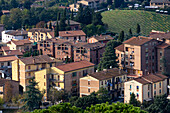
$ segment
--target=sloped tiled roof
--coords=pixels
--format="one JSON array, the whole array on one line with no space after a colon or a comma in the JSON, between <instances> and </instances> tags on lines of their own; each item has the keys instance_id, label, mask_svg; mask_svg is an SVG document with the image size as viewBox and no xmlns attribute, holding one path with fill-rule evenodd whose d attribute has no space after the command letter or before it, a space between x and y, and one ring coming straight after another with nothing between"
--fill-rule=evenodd
<instances>
[{"instance_id":1,"label":"sloped tiled roof","mask_svg":"<svg viewBox=\"0 0 170 113\"><path fill-rule=\"evenodd\" d=\"M135 78L134 80L140 83L146 85L144 84L149 84L150 82L142 78L143 77L137 77L139 78Z\"/></svg>"},{"instance_id":2,"label":"sloped tiled roof","mask_svg":"<svg viewBox=\"0 0 170 113\"><path fill-rule=\"evenodd\" d=\"M77 61L79 62L75 62L61 65L56 67L57 68L65 72L68 72L80 69L89 67L94 66L96 65L92 63L87 61Z\"/></svg>"},{"instance_id":3,"label":"sloped tiled roof","mask_svg":"<svg viewBox=\"0 0 170 113\"><path fill-rule=\"evenodd\" d=\"M33 28L28 31L30 32L43 32L44 33L51 32L51 29L41 28Z\"/></svg>"},{"instance_id":4,"label":"sloped tiled roof","mask_svg":"<svg viewBox=\"0 0 170 113\"><path fill-rule=\"evenodd\" d=\"M6 31L5 34L16 36L24 36L28 34L28 32L23 30L8 30L10 31Z\"/></svg>"},{"instance_id":5,"label":"sloped tiled roof","mask_svg":"<svg viewBox=\"0 0 170 113\"><path fill-rule=\"evenodd\" d=\"M120 44L122 45L117 46L115 49L119 51L124 52L124 44Z\"/></svg>"},{"instance_id":6,"label":"sloped tiled roof","mask_svg":"<svg viewBox=\"0 0 170 113\"><path fill-rule=\"evenodd\" d=\"M78 30L76 31L59 31L59 36L62 37L68 37L81 36L85 36L86 35L82 30Z\"/></svg>"},{"instance_id":7,"label":"sloped tiled roof","mask_svg":"<svg viewBox=\"0 0 170 113\"><path fill-rule=\"evenodd\" d=\"M10 41L12 42L16 45L18 45L31 44L32 42L30 40L26 39L22 40L14 40Z\"/></svg>"},{"instance_id":8,"label":"sloped tiled roof","mask_svg":"<svg viewBox=\"0 0 170 113\"><path fill-rule=\"evenodd\" d=\"M99 36L93 36L90 38L94 38L99 41L109 40L113 40L114 38L109 35L101 35Z\"/></svg>"},{"instance_id":9,"label":"sloped tiled roof","mask_svg":"<svg viewBox=\"0 0 170 113\"><path fill-rule=\"evenodd\" d=\"M165 48L170 47L170 44L166 43L163 43L159 45L158 44L157 48Z\"/></svg>"},{"instance_id":10,"label":"sloped tiled roof","mask_svg":"<svg viewBox=\"0 0 170 113\"><path fill-rule=\"evenodd\" d=\"M127 73L122 70L118 71L120 70L118 68L114 68L112 69L108 69L105 71L101 71L94 73L88 74L88 75L93 77L99 80L105 80L113 77L120 76L125 74Z\"/></svg>"},{"instance_id":11,"label":"sloped tiled roof","mask_svg":"<svg viewBox=\"0 0 170 113\"><path fill-rule=\"evenodd\" d=\"M170 32L166 33L154 33L149 35L151 38L156 39L169 39L170 41Z\"/></svg>"},{"instance_id":12,"label":"sloped tiled roof","mask_svg":"<svg viewBox=\"0 0 170 113\"><path fill-rule=\"evenodd\" d=\"M151 41L152 39L148 37L144 37L138 36L140 37L133 37L123 42L125 44L133 45L140 46L146 43L147 42Z\"/></svg>"},{"instance_id":13,"label":"sloped tiled roof","mask_svg":"<svg viewBox=\"0 0 170 113\"><path fill-rule=\"evenodd\" d=\"M43 63L47 63L56 62L49 57L50 56L44 55L40 55L38 56L31 57L33 56L29 57L20 58L20 59L23 63L27 65L30 64L36 64Z\"/></svg>"},{"instance_id":14,"label":"sloped tiled roof","mask_svg":"<svg viewBox=\"0 0 170 113\"><path fill-rule=\"evenodd\" d=\"M0 62L4 62L11 61L18 59L18 57L14 56L1 56L0 58Z\"/></svg>"},{"instance_id":15,"label":"sloped tiled roof","mask_svg":"<svg viewBox=\"0 0 170 113\"><path fill-rule=\"evenodd\" d=\"M23 55L23 53L19 50L10 50L5 52L7 56L8 55Z\"/></svg>"}]
</instances>

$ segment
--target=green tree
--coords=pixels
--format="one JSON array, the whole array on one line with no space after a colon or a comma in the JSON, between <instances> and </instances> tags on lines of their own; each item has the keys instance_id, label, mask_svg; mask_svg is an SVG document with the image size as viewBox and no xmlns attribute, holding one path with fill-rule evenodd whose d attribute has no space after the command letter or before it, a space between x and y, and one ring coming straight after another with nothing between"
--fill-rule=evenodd
<instances>
[{"instance_id":1,"label":"green tree","mask_svg":"<svg viewBox=\"0 0 170 113\"><path fill-rule=\"evenodd\" d=\"M75 101L74 105L77 107L79 107L85 109L87 107L91 107L89 106L94 105L98 103L98 100L95 93L94 92L90 94L90 95L79 98Z\"/></svg>"},{"instance_id":2,"label":"green tree","mask_svg":"<svg viewBox=\"0 0 170 113\"><path fill-rule=\"evenodd\" d=\"M97 25L96 28L97 29L96 34L100 35L101 34L105 32L107 30L101 25Z\"/></svg>"},{"instance_id":3,"label":"green tree","mask_svg":"<svg viewBox=\"0 0 170 113\"><path fill-rule=\"evenodd\" d=\"M1 97L0 100L0 109L3 107L4 101Z\"/></svg>"},{"instance_id":4,"label":"green tree","mask_svg":"<svg viewBox=\"0 0 170 113\"><path fill-rule=\"evenodd\" d=\"M116 40L112 40L108 42L106 46L105 51L103 54L103 57L102 57L98 66L98 70L100 71L104 69L109 69L111 65L113 67L118 67L116 59L117 59L115 52L115 49L114 48L118 46L119 44L120 46L120 42L114 41Z\"/></svg>"},{"instance_id":5,"label":"green tree","mask_svg":"<svg viewBox=\"0 0 170 113\"><path fill-rule=\"evenodd\" d=\"M16 29L21 28L22 24L21 25L22 19L22 13L20 9L19 8L15 8L10 11L10 16L9 20L13 28Z\"/></svg>"},{"instance_id":6,"label":"green tree","mask_svg":"<svg viewBox=\"0 0 170 113\"><path fill-rule=\"evenodd\" d=\"M140 34L141 29L139 24L137 24L136 33L139 34Z\"/></svg>"},{"instance_id":7,"label":"green tree","mask_svg":"<svg viewBox=\"0 0 170 113\"><path fill-rule=\"evenodd\" d=\"M82 23L83 21L83 7L81 3L78 9L78 11L76 17L76 21Z\"/></svg>"},{"instance_id":8,"label":"green tree","mask_svg":"<svg viewBox=\"0 0 170 113\"><path fill-rule=\"evenodd\" d=\"M17 8L18 6L18 2L15 0L11 0L10 3L11 8Z\"/></svg>"},{"instance_id":9,"label":"green tree","mask_svg":"<svg viewBox=\"0 0 170 113\"><path fill-rule=\"evenodd\" d=\"M83 28L83 30L86 34L88 37L92 36L96 34L96 26L92 24L90 24L86 26Z\"/></svg>"},{"instance_id":10,"label":"green tree","mask_svg":"<svg viewBox=\"0 0 170 113\"><path fill-rule=\"evenodd\" d=\"M133 34L131 28L129 30L129 36L132 36Z\"/></svg>"},{"instance_id":11,"label":"green tree","mask_svg":"<svg viewBox=\"0 0 170 113\"><path fill-rule=\"evenodd\" d=\"M124 40L124 31L121 31L121 32L119 36L118 41L123 42Z\"/></svg>"},{"instance_id":12,"label":"green tree","mask_svg":"<svg viewBox=\"0 0 170 113\"><path fill-rule=\"evenodd\" d=\"M52 23L50 21L49 25L49 29L52 29Z\"/></svg>"},{"instance_id":13,"label":"green tree","mask_svg":"<svg viewBox=\"0 0 170 113\"><path fill-rule=\"evenodd\" d=\"M66 26L67 26L65 22L65 18L63 16L60 21L59 28L60 31L65 31L66 30Z\"/></svg>"},{"instance_id":14,"label":"green tree","mask_svg":"<svg viewBox=\"0 0 170 113\"><path fill-rule=\"evenodd\" d=\"M112 5L112 0L107 0L107 5Z\"/></svg>"},{"instance_id":15,"label":"green tree","mask_svg":"<svg viewBox=\"0 0 170 113\"><path fill-rule=\"evenodd\" d=\"M23 8L30 9L32 7L30 7L32 3L32 2L29 1L31 0L26 0L23 5L25 7Z\"/></svg>"},{"instance_id":16,"label":"green tree","mask_svg":"<svg viewBox=\"0 0 170 113\"><path fill-rule=\"evenodd\" d=\"M164 95L157 96L154 98L153 105L152 103L149 107L148 106L146 110L150 113L170 113L170 100L167 99L167 95L166 94Z\"/></svg>"},{"instance_id":17,"label":"green tree","mask_svg":"<svg viewBox=\"0 0 170 113\"><path fill-rule=\"evenodd\" d=\"M97 25L103 25L101 13L97 12L98 13L94 13L93 16L92 20L92 24Z\"/></svg>"},{"instance_id":18,"label":"green tree","mask_svg":"<svg viewBox=\"0 0 170 113\"><path fill-rule=\"evenodd\" d=\"M71 20L74 20L74 13L72 8L71 15Z\"/></svg>"},{"instance_id":19,"label":"green tree","mask_svg":"<svg viewBox=\"0 0 170 113\"><path fill-rule=\"evenodd\" d=\"M22 12L22 26L28 25L27 26L31 25L30 22L31 15L29 10L28 9L24 9Z\"/></svg>"},{"instance_id":20,"label":"green tree","mask_svg":"<svg viewBox=\"0 0 170 113\"><path fill-rule=\"evenodd\" d=\"M103 103L110 102L111 99L109 94L108 90L105 89L105 88L101 88L96 92L97 96L97 97L99 101L99 103Z\"/></svg>"},{"instance_id":21,"label":"green tree","mask_svg":"<svg viewBox=\"0 0 170 113\"><path fill-rule=\"evenodd\" d=\"M129 105L130 103L131 105L140 107L141 104L140 101L137 100L135 94L133 92L130 97Z\"/></svg>"},{"instance_id":22,"label":"green tree","mask_svg":"<svg viewBox=\"0 0 170 113\"><path fill-rule=\"evenodd\" d=\"M29 85L25 88L27 88L27 92L26 90L24 97L25 95L24 99L21 100L26 104L24 104L23 109L26 110L32 111L36 108L39 108L40 107L40 103L42 98L42 95L38 88L37 89L38 83L33 79L35 78L31 78L29 81Z\"/></svg>"},{"instance_id":23,"label":"green tree","mask_svg":"<svg viewBox=\"0 0 170 113\"><path fill-rule=\"evenodd\" d=\"M58 37L59 35L59 28L58 21L57 19L55 30L55 37Z\"/></svg>"}]
</instances>

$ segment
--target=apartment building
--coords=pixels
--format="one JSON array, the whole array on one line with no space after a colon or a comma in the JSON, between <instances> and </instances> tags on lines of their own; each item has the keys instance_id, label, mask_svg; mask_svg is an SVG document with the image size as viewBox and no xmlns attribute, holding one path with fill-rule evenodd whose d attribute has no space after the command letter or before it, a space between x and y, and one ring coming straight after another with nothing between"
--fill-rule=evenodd
<instances>
[{"instance_id":1,"label":"apartment building","mask_svg":"<svg viewBox=\"0 0 170 113\"><path fill-rule=\"evenodd\" d=\"M74 45L74 61L86 60L91 62L95 64L99 64L101 58L104 51L105 46L106 45L99 42L94 42L96 43L78 43Z\"/></svg>"},{"instance_id":2,"label":"apartment building","mask_svg":"<svg viewBox=\"0 0 170 113\"><path fill-rule=\"evenodd\" d=\"M14 56L1 56L0 59L0 78L4 78L7 79L5 78L12 79L12 63L11 62L18 59L18 57Z\"/></svg>"},{"instance_id":3,"label":"apartment building","mask_svg":"<svg viewBox=\"0 0 170 113\"><path fill-rule=\"evenodd\" d=\"M78 40L79 41L86 42L86 34L81 30L78 30L74 31L59 31L59 38L61 39L65 39L71 41L77 41Z\"/></svg>"},{"instance_id":4,"label":"apartment building","mask_svg":"<svg viewBox=\"0 0 170 113\"><path fill-rule=\"evenodd\" d=\"M77 61L86 60L91 62L95 64L98 64L100 62L100 58L101 58L104 51L105 46L106 45L99 42L94 43L90 43L75 41L77 42L61 39L49 39L47 40L43 40L45 41L38 42L38 46L37 46L39 51L42 51L43 55L46 55L54 57L59 60L60 60L64 61L73 59L71 60Z\"/></svg>"},{"instance_id":5,"label":"apartment building","mask_svg":"<svg viewBox=\"0 0 170 113\"><path fill-rule=\"evenodd\" d=\"M40 56L28 57L20 58L12 62L12 80L20 81L20 85L23 87L23 91L26 91L26 87L29 83L29 79L33 77L35 77L35 72L39 70L46 69L51 68L49 67L53 67L56 66L59 62L61 65L61 62L59 61L55 61L57 60L53 59L46 55L38 55Z\"/></svg>"},{"instance_id":6,"label":"apartment building","mask_svg":"<svg viewBox=\"0 0 170 113\"><path fill-rule=\"evenodd\" d=\"M157 49L157 62L156 60L157 64L157 71L160 72L164 72L162 73L166 74L170 73L170 62L169 64L170 60L170 43L163 43L161 44L156 47Z\"/></svg>"},{"instance_id":7,"label":"apartment building","mask_svg":"<svg viewBox=\"0 0 170 113\"><path fill-rule=\"evenodd\" d=\"M51 87L53 87L59 90L63 89L67 91L69 94L74 95L79 95L79 78L80 78L87 75L89 73L93 73L94 71L94 64L87 61L78 61L80 62L75 62L61 65L54 67L53 67L46 69L40 70L35 72L35 79L38 83L40 90L46 90L46 92L45 96L47 97L48 93L48 89Z\"/></svg>"},{"instance_id":8,"label":"apartment building","mask_svg":"<svg viewBox=\"0 0 170 113\"><path fill-rule=\"evenodd\" d=\"M144 37L138 36L140 37L133 37L123 42L123 44L115 48L116 52L116 56L118 57L118 63L121 68L125 68L129 74L144 75L142 74L146 75L148 73L155 73L157 68L156 66L157 66L156 46L159 45L159 41L156 40L148 37Z\"/></svg>"},{"instance_id":9,"label":"apartment building","mask_svg":"<svg viewBox=\"0 0 170 113\"><path fill-rule=\"evenodd\" d=\"M41 28L32 28L34 29L30 29L28 32L28 35L29 39L34 41L35 42L42 41L43 40L50 39L54 37L54 32L50 30L52 29Z\"/></svg>"},{"instance_id":10,"label":"apartment building","mask_svg":"<svg viewBox=\"0 0 170 113\"><path fill-rule=\"evenodd\" d=\"M26 39L22 40L12 40L7 43L7 48L8 46L10 50L21 50L23 52L30 50L32 47L32 42L30 40Z\"/></svg>"},{"instance_id":11,"label":"apartment building","mask_svg":"<svg viewBox=\"0 0 170 113\"><path fill-rule=\"evenodd\" d=\"M160 8L164 8L165 6L170 7L170 1L168 0L151 0L150 2L150 6L158 6Z\"/></svg>"},{"instance_id":12,"label":"apartment building","mask_svg":"<svg viewBox=\"0 0 170 113\"><path fill-rule=\"evenodd\" d=\"M93 92L97 92L100 88L106 88L109 92L112 98L117 98L121 96L122 98L124 94L124 83L127 79L127 75L126 75L127 73L122 70L116 69L118 68L114 68L112 69L105 69L102 71L94 73L89 74L85 77L80 78L80 97L84 96L89 95Z\"/></svg>"},{"instance_id":13,"label":"apartment building","mask_svg":"<svg viewBox=\"0 0 170 113\"><path fill-rule=\"evenodd\" d=\"M12 96L18 96L19 94L19 83L20 82L16 81L5 79L0 78L0 98L6 99L5 98L4 94L5 96L7 92L8 94L7 90L8 91L12 93Z\"/></svg>"},{"instance_id":14,"label":"apartment building","mask_svg":"<svg viewBox=\"0 0 170 113\"><path fill-rule=\"evenodd\" d=\"M5 43L6 43L14 39L19 40L27 39L27 34L28 36L27 31L19 30L5 30L7 31L2 31L2 42Z\"/></svg>"},{"instance_id":15,"label":"apartment building","mask_svg":"<svg viewBox=\"0 0 170 113\"><path fill-rule=\"evenodd\" d=\"M71 28L71 30L80 30L81 27L79 22L78 22L71 20L69 21L69 25ZM49 26L50 22L52 24L52 28L55 29L57 23L55 22L57 21L50 21L46 24ZM66 21L65 22L68 26L68 21ZM61 21L58 21L58 25L60 22Z\"/></svg>"},{"instance_id":16,"label":"apartment building","mask_svg":"<svg viewBox=\"0 0 170 113\"><path fill-rule=\"evenodd\" d=\"M109 41L115 39L109 35L101 35L99 36L93 36L88 39L88 43L95 43L96 42L105 43L105 44Z\"/></svg>"},{"instance_id":17,"label":"apartment building","mask_svg":"<svg viewBox=\"0 0 170 113\"><path fill-rule=\"evenodd\" d=\"M161 74L160 74L156 73L158 74L153 74L145 75L141 77L136 78L132 80L128 81L124 83L124 103L129 103L130 99L130 96L133 92L136 96L137 100L139 100L142 104L145 101L150 101L156 96L160 95L167 94L167 85L168 87L167 83L168 77Z\"/></svg>"}]
</instances>

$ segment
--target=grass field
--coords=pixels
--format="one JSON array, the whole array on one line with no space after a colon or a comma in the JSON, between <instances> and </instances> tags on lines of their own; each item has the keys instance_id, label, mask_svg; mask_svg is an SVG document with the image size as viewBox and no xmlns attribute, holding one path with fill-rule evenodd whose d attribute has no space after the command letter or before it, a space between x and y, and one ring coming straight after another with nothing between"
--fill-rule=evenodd
<instances>
[{"instance_id":1,"label":"grass field","mask_svg":"<svg viewBox=\"0 0 170 113\"><path fill-rule=\"evenodd\" d=\"M114 32L116 33L120 33L122 29L125 33L129 33L128 32L131 27L133 34L137 33L136 32L136 28L137 24L140 24L141 28L141 33L145 35L148 35L151 30L156 30L165 31L170 30L170 16L161 14L158 14L154 12L145 11L137 10L114 10L110 11L106 11L102 13L103 18L102 21L106 24L108 24L108 31Z\"/></svg>"}]
</instances>

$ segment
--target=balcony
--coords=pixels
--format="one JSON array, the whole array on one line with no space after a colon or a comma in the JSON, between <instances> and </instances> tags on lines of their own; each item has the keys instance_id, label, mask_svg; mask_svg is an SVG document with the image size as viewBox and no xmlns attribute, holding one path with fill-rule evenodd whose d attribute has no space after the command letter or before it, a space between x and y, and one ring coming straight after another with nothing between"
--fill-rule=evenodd
<instances>
[{"instance_id":1,"label":"balcony","mask_svg":"<svg viewBox=\"0 0 170 113\"><path fill-rule=\"evenodd\" d=\"M64 82L64 78L63 80L60 80L53 78L48 79L53 82L59 82L63 83Z\"/></svg>"}]
</instances>

